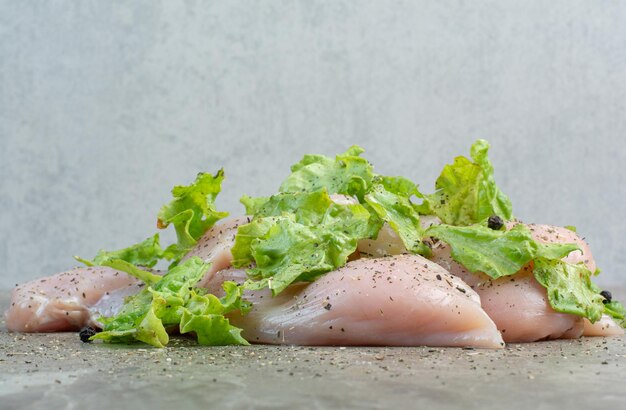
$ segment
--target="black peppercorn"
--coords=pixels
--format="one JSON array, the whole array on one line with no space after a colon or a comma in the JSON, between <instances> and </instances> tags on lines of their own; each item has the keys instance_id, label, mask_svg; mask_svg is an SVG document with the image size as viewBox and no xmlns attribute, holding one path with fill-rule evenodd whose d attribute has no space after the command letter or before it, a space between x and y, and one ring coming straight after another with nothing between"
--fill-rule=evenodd
<instances>
[{"instance_id":1,"label":"black peppercorn","mask_svg":"<svg viewBox=\"0 0 626 410\"><path fill-rule=\"evenodd\" d=\"M494 215L488 218L488 227L493 230L497 230L501 229L504 225L504 222L501 217L497 216L498 215Z\"/></svg>"},{"instance_id":2,"label":"black peppercorn","mask_svg":"<svg viewBox=\"0 0 626 410\"><path fill-rule=\"evenodd\" d=\"M600 291L600 295L604 297L603 303L606 304L610 303L612 300L612 295L610 291L604 290L601 293Z\"/></svg>"},{"instance_id":3,"label":"black peppercorn","mask_svg":"<svg viewBox=\"0 0 626 410\"><path fill-rule=\"evenodd\" d=\"M81 329L79 333L80 339L81 341L85 343L89 343L92 341L88 340L98 332L93 328L88 326Z\"/></svg>"}]
</instances>

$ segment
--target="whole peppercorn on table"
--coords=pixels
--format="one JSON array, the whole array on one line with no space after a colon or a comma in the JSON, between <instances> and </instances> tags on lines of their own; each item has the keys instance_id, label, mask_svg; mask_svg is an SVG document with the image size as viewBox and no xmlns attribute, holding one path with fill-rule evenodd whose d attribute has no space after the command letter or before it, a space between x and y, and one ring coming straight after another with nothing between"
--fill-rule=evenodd
<instances>
[{"instance_id":1,"label":"whole peppercorn on table","mask_svg":"<svg viewBox=\"0 0 626 410\"><path fill-rule=\"evenodd\" d=\"M117 345L98 343L82 343L77 333L30 334L8 333L2 323L0 333L0 409L129 408L169 409L174 408L357 408L408 408L527 409L623 408L626 404L626 337L550 341L526 344L511 344L501 350L487 350L452 348L319 347L253 346L204 347L182 338L175 338L168 347L160 349L142 345ZM0 307L6 308L9 291L0 292ZM612 288L616 296L626 295L626 288Z\"/></svg>"}]
</instances>

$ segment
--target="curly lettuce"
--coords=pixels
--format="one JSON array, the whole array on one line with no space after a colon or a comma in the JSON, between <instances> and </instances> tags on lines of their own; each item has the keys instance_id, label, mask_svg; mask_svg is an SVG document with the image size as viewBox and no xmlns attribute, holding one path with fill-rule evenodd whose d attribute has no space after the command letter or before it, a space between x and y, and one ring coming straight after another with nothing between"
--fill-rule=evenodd
<instances>
[{"instance_id":1,"label":"curly lettuce","mask_svg":"<svg viewBox=\"0 0 626 410\"><path fill-rule=\"evenodd\" d=\"M221 189L221 184L224 178L224 170L220 170L214 175L207 173L199 173L194 183L187 186L175 186L172 190L173 200L168 204L163 206L158 214L157 225L158 229L166 229L171 223L175 228L178 241L164 249L160 246L159 233L143 241L125 248L113 251L100 250L92 260L76 257L74 258L88 266L109 266L128 273L149 283L151 273L141 268L153 268L162 258L172 262L171 266L175 266L186 253L194 247L198 239L219 220L226 217L229 213L216 211L214 202Z\"/></svg>"},{"instance_id":2,"label":"curly lettuce","mask_svg":"<svg viewBox=\"0 0 626 410\"><path fill-rule=\"evenodd\" d=\"M365 195L365 201L380 219L388 223L394 231L398 233L407 250L413 253L424 255L428 255L430 250L422 240L423 236L423 231L419 222L419 214L412 202L410 200L410 195L413 191L417 192L417 188L407 180L402 181L404 185L399 188L392 186L390 190L383 184L377 184ZM409 184L416 188L411 189Z\"/></svg>"},{"instance_id":3,"label":"curly lettuce","mask_svg":"<svg viewBox=\"0 0 626 410\"><path fill-rule=\"evenodd\" d=\"M227 216L228 212L220 212L216 210L214 202L221 189L221 184L224 178L224 170L220 170L214 175L207 173L199 173L194 183L188 186L177 186L172 189L173 200L168 204L162 207L158 214L157 227L161 229L167 228L170 224L174 226L178 241L166 249L169 258L178 260L192 248L196 245L198 239L219 220Z\"/></svg>"},{"instance_id":4,"label":"curly lettuce","mask_svg":"<svg viewBox=\"0 0 626 410\"><path fill-rule=\"evenodd\" d=\"M510 199L499 189L495 182L493 167L488 157L489 144L486 140L479 139L472 145L470 153L472 160L462 156L455 157L453 164L446 165L435 183L436 192L427 196L427 204L424 208L426 212L435 214L446 224L463 226L475 224L493 215L497 215L506 221L512 219L512 207Z\"/></svg>"},{"instance_id":5,"label":"curly lettuce","mask_svg":"<svg viewBox=\"0 0 626 410\"><path fill-rule=\"evenodd\" d=\"M349 148L345 153L338 155L334 159L321 155L305 155L301 161L291 167L292 173L280 186L279 192L312 192L325 189L331 194L336 193L355 196L361 200L370 188L374 175L372 165L359 155L365 151L360 147L355 145Z\"/></svg>"},{"instance_id":6,"label":"curly lettuce","mask_svg":"<svg viewBox=\"0 0 626 410\"><path fill-rule=\"evenodd\" d=\"M567 263L559 259L550 259L539 257L534 260L533 273L538 282L546 288L549 301L553 309L559 312L572 314L588 318L592 323L600 319L605 310L602 296L595 291L591 279L592 273L583 263L575 264Z\"/></svg>"},{"instance_id":7,"label":"curly lettuce","mask_svg":"<svg viewBox=\"0 0 626 410\"><path fill-rule=\"evenodd\" d=\"M195 256L174 267L157 282L150 284L137 294L127 298L119 313L113 317L99 319L103 324L103 331L91 337L91 340L102 340L113 343L125 343L140 341L158 347L164 347L169 342L168 328L177 327L181 333L195 332L199 343L205 345L248 344L240 335L241 329L232 326L224 315L234 310L239 310L244 314L249 308L249 304L242 299L243 289L233 282L225 282L223 286L226 293L225 297L219 298L194 287L211 266Z\"/></svg>"},{"instance_id":8,"label":"curly lettuce","mask_svg":"<svg viewBox=\"0 0 626 410\"><path fill-rule=\"evenodd\" d=\"M360 204L339 205L333 202L325 191L280 194L270 198L262 205L256 208L255 217L250 223L239 226L232 251L234 267L250 267L247 271L252 280L245 285L252 290L268 286L276 295L292 283L299 281L312 281L322 274L344 265L351 254L355 252L359 240L370 236L380 228L379 220L371 218L370 213Z\"/></svg>"}]
</instances>

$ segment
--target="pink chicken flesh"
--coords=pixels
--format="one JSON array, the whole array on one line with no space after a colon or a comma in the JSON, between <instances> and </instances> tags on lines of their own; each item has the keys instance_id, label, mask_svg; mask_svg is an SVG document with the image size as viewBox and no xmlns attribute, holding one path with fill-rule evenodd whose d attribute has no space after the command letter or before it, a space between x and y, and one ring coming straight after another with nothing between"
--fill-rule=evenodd
<instances>
[{"instance_id":1,"label":"pink chicken flesh","mask_svg":"<svg viewBox=\"0 0 626 410\"><path fill-rule=\"evenodd\" d=\"M237 313L230 316L231 323L244 329L243 334L250 342L278 344L313 345L466 346L485 348L502 348L503 341L493 322L481 308L479 296L463 282L432 262L417 255L402 255L388 258L356 260L337 270L328 273L313 283L293 285L276 297L272 297L269 291L246 292L245 297L253 303L253 310L243 317ZM208 290L219 294L224 280L243 281L246 277L243 270L229 269L215 273L207 282Z\"/></svg>"},{"instance_id":2,"label":"pink chicken flesh","mask_svg":"<svg viewBox=\"0 0 626 410\"><path fill-rule=\"evenodd\" d=\"M122 306L126 297L138 292L143 285L141 281L125 273L106 267L82 267L44 278L31 281L17 287L12 291L11 303L5 316L8 330L26 332L74 331L86 325L98 326L97 318L101 316L114 316ZM186 255L185 259L196 256L213 263L205 278L219 270L230 266L232 259L231 250L238 225L247 222L247 218L234 218L212 228L203 235L194 249Z\"/></svg>"},{"instance_id":3,"label":"pink chicken flesh","mask_svg":"<svg viewBox=\"0 0 626 410\"><path fill-rule=\"evenodd\" d=\"M95 324L94 315L91 308L100 303L103 310L119 308L123 302L124 297L139 291L142 284L135 278L125 273L106 267L82 267L48 277L31 281L16 287L12 292L10 306L6 314L6 325L8 330L26 332L41 332L77 330L88 324Z\"/></svg>"},{"instance_id":4,"label":"pink chicken flesh","mask_svg":"<svg viewBox=\"0 0 626 410\"><path fill-rule=\"evenodd\" d=\"M235 237L239 226L250 222L251 218L247 217L237 217L222 222L216 225L206 232L198 241L197 245L182 259L185 260L195 256L199 257L206 262L211 262L212 264L209 270L198 284L199 287L206 287L205 281L215 273L231 266L233 257L231 251L235 241Z\"/></svg>"},{"instance_id":5,"label":"pink chicken flesh","mask_svg":"<svg viewBox=\"0 0 626 410\"><path fill-rule=\"evenodd\" d=\"M554 311L548 302L546 290L535 279L530 265L514 275L494 280L483 274L470 272L451 258L449 246L442 242L435 242L432 247L433 253L431 259L455 275L461 278L481 296L482 306L496 324L506 342L528 342L545 339L566 338L576 338L582 335L593 336L603 336L623 334L623 330L609 316L603 316L602 323L593 325L587 320L574 315ZM562 227L529 224L528 226L535 240L542 243L576 243L583 250L570 253L564 260L570 263L583 262L592 272L597 268L588 245L574 232Z\"/></svg>"}]
</instances>

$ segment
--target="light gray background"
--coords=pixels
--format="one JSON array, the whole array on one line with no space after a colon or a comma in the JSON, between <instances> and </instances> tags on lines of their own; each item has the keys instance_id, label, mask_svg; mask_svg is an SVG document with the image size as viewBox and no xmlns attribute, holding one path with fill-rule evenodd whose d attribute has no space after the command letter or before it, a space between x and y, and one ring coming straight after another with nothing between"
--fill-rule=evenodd
<instances>
[{"instance_id":1,"label":"light gray background","mask_svg":"<svg viewBox=\"0 0 626 410\"><path fill-rule=\"evenodd\" d=\"M362 145L380 173L405 175L416 180L427 193L444 164L467 151L475 137L490 140L497 181L513 201L515 214L528 221L576 225L592 246L598 263L604 270L599 283L624 283L625 246L626 150L626 3L618 1L446 1L412 2L356 1L159 1L97 1L2 1L0 9L0 288L73 266L72 255L92 256L100 247L117 248L141 240L155 231L155 215L174 184L191 182L198 171L225 167L228 178L217 204L235 214L243 211L237 200L243 194L270 194L288 172L288 166L306 153L336 154L355 142Z\"/></svg>"}]
</instances>

